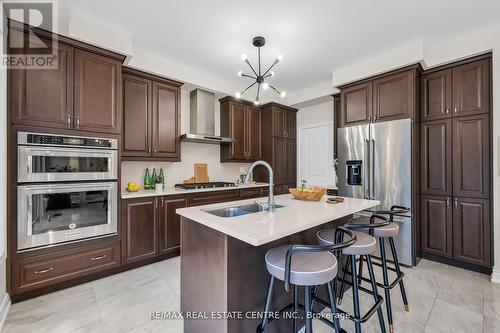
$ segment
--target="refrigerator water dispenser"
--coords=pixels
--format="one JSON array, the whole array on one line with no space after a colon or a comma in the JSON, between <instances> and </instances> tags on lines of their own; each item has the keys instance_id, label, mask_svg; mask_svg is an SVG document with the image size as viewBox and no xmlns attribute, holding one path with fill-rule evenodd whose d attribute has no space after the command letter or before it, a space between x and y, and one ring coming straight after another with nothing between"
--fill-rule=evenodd
<instances>
[{"instance_id":1,"label":"refrigerator water dispenser","mask_svg":"<svg viewBox=\"0 0 500 333\"><path fill-rule=\"evenodd\" d=\"M361 186L362 184L362 161L360 160L348 160L347 162L346 160L347 178L347 185L356 186Z\"/></svg>"}]
</instances>

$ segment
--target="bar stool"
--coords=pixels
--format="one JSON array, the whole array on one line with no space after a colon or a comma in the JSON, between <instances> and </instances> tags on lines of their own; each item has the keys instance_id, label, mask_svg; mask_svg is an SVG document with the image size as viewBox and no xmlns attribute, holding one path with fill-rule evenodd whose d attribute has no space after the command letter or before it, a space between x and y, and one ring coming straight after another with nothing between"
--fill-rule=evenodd
<instances>
[{"instance_id":1,"label":"bar stool","mask_svg":"<svg viewBox=\"0 0 500 333\"><path fill-rule=\"evenodd\" d=\"M292 308L294 313L298 312L300 305L298 302L298 286L304 287L305 298L303 307L306 314L305 325L305 333L312 333L311 288L320 285L326 285L328 290L329 306L332 313L332 323L325 318L321 321L327 321L329 325L335 329L335 332L340 333L340 326L338 317L336 317L337 311L332 281L336 281L338 271L337 260L332 252L347 248L355 243L356 237L352 231L342 227L336 229L338 234L347 234L349 239L340 243L325 245L286 245L274 248L268 251L265 257L266 265L270 276L262 321L257 327L257 332L261 333L265 332L267 325L271 323L276 317L270 318L269 313L271 307L273 290L276 278L283 281L286 293L290 290L290 285L293 285L293 303L281 310L280 313ZM294 315L293 326L293 332L296 333L298 329L298 322Z\"/></svg>"},{"instance_id":2,"label":"bar stool","mask_svg":"<svg viewBox=\"0 0 500 333\"><path fill-rule=\"evenodd\" d=\"M346 284L352 285L353 292L354 314L347 313L341 309L337 309L340 313L349 314L349 319L355 322L355 329L356 333L361 333L361 325L369 320L376 311L382 333L386 332L385 324L381 307L384 299L378 294L376 278L375 278L371 256L376 251L376 239L372 236L356 229L367 228L366 224L360 226L349 222L344 226L353 230L354 235L356 235L356 242L352 245L342 250L342 254L347 255L347 260L343 270L343 276L341 280L341 287L338 304L341 304ZM359 284L360 280L356 268L356 256L360 256L360 260L366 260L370 278L365 280L371 283L371 290L364 288ZM359 292L360 290L373 296L375 304L361 317L360 309ZM375 229L385 227L390 224L389 220L383 216L379 215L371 215L369 228ZM329 244L334 231L333 229L326 229L318 232L317 237L319 244ZM346 280L347 273L352 276L352 283ZM351 272L347 271L350 264ZM378 220L381 222L374 222Z\"/></svg>"},{"instance_id":3,"label":"bar stool","mask_svg":"<svg viewBox=\"0 0 500 333\"><path fill-rule=\"evenodd\" d=\"M404 272L401 272L393 237L397 236L399 233L399 226L394 221L394 216L409 213L411 209L401 206L393 206L387 211L377 211L373 214L382 215L389 215L389 222L391 223L384 227L371 229L373 232L373 236L379 239L380 257L381 263L374 262L375 265L382 267L383 279L383 283L377 283L377 285L384 289L389 327L389 331L392 333L394 332L391 297L390 291L398 284L399 284L400 289L404 305L406 311L409 312L409 306L403 280L404 276ZM385 240L388 240L390 247L394 265L394 267L389 267L385 249ZM370 217L359 217L350 221L359 225L365 225L370 223ZM391 282L389 282L388 271L396 272L396 278ZM359 264L360 266L360 270L362 270L363 261L361 260ZM365 280L361 275L360 279Z\"/></svg>"}]
</instances>

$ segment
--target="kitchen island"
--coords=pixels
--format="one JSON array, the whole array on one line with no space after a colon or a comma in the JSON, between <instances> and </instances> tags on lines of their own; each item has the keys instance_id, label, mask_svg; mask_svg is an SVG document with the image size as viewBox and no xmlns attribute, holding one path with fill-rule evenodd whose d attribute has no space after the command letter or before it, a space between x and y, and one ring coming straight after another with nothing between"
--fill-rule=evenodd
<instances>
[{"instance_id":1,"label":"kitchen island","mask_svg":"<svg viewBox=\"0 0 500 333\"><path fill-rule=\"evenodd\" d=\"M268 249L285 244L316 244L316 231L326 227L335 227L343 224L355 213L378 205L379 201L348 198L341 204L328 204L325 197L319 202L298 201L287 194L275 197L276 204L282 206L273 212L258 212L232 217L221 217L208 212L224 208L252 204L254 200L243 200L225 203L179 209L175 211L181 216L181 309L185 315L184 332L194 333L203 332L254 332L260 321L258 316L264 305L269 274L266 269L264 257ZM273 297L273 308L277 311L291 302L291 293L285 293L282 283L277 283ZM291 332L291 320L280 320L269 326L268 332Z\"/></svg>"}]
</instances>

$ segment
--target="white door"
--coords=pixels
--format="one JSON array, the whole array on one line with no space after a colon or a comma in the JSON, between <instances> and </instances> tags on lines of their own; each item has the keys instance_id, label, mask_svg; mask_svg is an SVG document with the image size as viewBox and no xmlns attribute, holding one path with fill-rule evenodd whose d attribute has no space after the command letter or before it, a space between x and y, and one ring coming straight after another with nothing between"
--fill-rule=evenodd
<instances>
[{"instance_id":1,"label":"white door","mask_svg":"<svg viewBox=\"0 0 500 333\"><path fill-rule=\"evenodd\" d=\"M323 123L310 125L299 129L299 185L302 180L306 180L309 186L318 185L316 186L334 187L335 181L333 159L333 123Z\"/></svg>"}]
</instances>

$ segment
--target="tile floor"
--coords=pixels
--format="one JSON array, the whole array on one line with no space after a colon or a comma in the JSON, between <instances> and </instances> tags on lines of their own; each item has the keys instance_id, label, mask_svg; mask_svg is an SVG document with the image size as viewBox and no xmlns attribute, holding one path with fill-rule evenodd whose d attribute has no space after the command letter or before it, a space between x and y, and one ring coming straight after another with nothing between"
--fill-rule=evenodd
<instances>
[{"instance_id":1,"label":"tile floor","mask_svg":"<svg viewBox=\"0 0 500 333\"><path fill-rule=\"evenodd\" d=\"M182 320L149 320L149 311L179 311L180 275L179 258L174 258L136 269L12 305L2 332L35 332L39 333L76 332L154 332L173 333L182 332ZM410 303L410 313L405 312L398 289L393 290L394 325L397 333L421 332L486 333L500 332L500 285L491 284L488 276L424 260L416 268L404 269L406 274L405 281ZM363 332L380 332L378 320L375 315L364 327ZM327 326L318 321L314 321L314 333L332 332ZM341 308L352 309L352 300L348 291ZM363 295L361 302L362 310L369 307L370 297ZM341 324L349 333L354 331L352 322L346 321Z\"/></svg>"}]
</instances>

